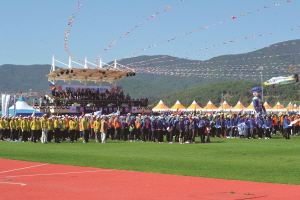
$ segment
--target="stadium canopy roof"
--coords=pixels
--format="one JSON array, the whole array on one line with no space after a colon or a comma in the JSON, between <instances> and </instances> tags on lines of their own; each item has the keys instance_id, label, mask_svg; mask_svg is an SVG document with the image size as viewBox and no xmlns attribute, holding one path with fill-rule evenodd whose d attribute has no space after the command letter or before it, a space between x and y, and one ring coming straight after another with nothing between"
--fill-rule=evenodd
<instances>
[{"instance_id":1,"label":"stadium canopy roof","mask_svg":"<svg viewBox=\"0 0 300 200\"><path fill-rule=\"evenodd\" d=\"M78 63L69 58L69 63L68 65L57 60L55 60L53 55L52 64L50 72L47 76L49 81L54 84L60 80L67 82L71 86L73 81L77 81L81 82L86 85L90 82L94 82L100 85L104 82L108 82L112 84L117 82L117 81L130 76L135 76L135 71L125 66L119 64L115 61L112 65L105 64L103 67L101 59L99 67L94 64L90 63L85 59L84 65ZM56 69L55 65L55 61L67 66L69 68L62 68ZM84 67L85 68L73 68L71 63L75 63Z\"/></svg>"}]
</instances>

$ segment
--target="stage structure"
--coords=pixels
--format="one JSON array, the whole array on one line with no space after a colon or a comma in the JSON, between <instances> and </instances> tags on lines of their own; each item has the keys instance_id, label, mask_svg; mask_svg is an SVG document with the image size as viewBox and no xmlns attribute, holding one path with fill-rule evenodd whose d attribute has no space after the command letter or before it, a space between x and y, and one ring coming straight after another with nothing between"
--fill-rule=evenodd
<instances>
[{"instance_id":1,"label":"stage structure","mask_svg":"<svg viewBox=\"0 0 300 200\"><path fill-rule=\"evenodd\" d=\"M104 63L100 58L100 64L89 63L86 58L84 62L79 63L73 60L69 56L69 63L67 64L57 60L52 56L52 63L50 72L47 76L49 81L51 82L52 96L55 99L53 103L47 103L40 106L34 106L36 110L44 112L50 115L64 114L73 115L81 115L85 113L93 113L100 110L102 114L109 114L118 112L121 114L126 114L130 112L133 114L151 114L152 108L148 107L148 99L132 99L124 95L122 91L120 92L122 97L120 99L119 89L123 87L117 86L119 81L126 77L131 77L136 75L134 70L120 64L116 60L110 64ZM62 92L67 94L72 98L62 101L60 99L60 93ZM58 86L56 81L63 81L67 83L66 85ZM76 90L80 92L84 91L82 97L78 98L78 94L75 94ZM85 85L73 85L73 81L79 81ZM57 63L64 65L66 68L55 67ZM110 83L114 87L107 86L103 86L103 83ZM100 86L92 86L87 84L96 83ZM73 67L73 63L81 67L77 68ZM77 98L73 98L72 93L77 96Z\"/></svg>"},{"instance_id":2,"label":"stage structure","mask_svg":"<svg viewBox=\"0 0 300 200\"><path fill-rule=\"evenodd\" d=\"M50 73L46 75L51 83L55 85L57 81L61 80L62 81L66 82L70 85L72 85L73 81L78 81L84 84L84 85L88 85L89 82L93 82L99 84L101 87L104 82L109 83L116 87L118 81L123 79L123 78L131 76L135 76L135 71L127 67L117 63L116 60L111 64L104 63L101 59L99 65L94 64L87 61L87 58L85 58L85 62L81 63L76 62L69 56L69 64L66 64L60 61L56 60L53 55L52 59L52 63ZM57 62L61 64L67 66L67 68L56 68L55 63ZM73 68L73 63L83 67L84 68Z\"/></svg>"}]
</instances>

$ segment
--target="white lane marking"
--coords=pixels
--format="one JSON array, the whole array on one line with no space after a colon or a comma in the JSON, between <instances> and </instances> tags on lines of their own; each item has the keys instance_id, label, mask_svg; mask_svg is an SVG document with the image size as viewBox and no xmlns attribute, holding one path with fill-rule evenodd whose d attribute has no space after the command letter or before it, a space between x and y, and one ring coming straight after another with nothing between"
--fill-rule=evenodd
<instances>
[{"instance_id":1,"label":"white lane marking","mask_svg":"<svg viewBox=\"0 0 300 200\"><path fill-rule=\"evenodd\" d=\"M28 169L41 166L47 165L49 164L39 164L41 165L36 165L28 167L21 168L9 170L1 172L0 171L0 175L1 173L5 173L15 171L26 169Z\"/></svg>"},{"instance_id":2,"label":"white lane marking","mask_svg":"<svg viewBox=\"0 0 300 200\"><path fill-rule=\"evenodd\" d=\"M23 183L19 183L5 182L0 182L1 185L1 183L4 184L16 184L19 185L23 186L27 185Z\"/></svg>"},{"instance_id":3,"label":"white lane marking","mask_svg":"<svg viewBox=\"0 0 300 200\"><path fill-rule=\"evenodd\" d=\"M6 176L10 178L19 177L25 177L40 176L45 176L60 175L73 174L88 173L101 172L114 171L112 170L98 170L94 171L90 171L74 172L70 172L60 173L44 174L38 174L26 175L10 176Z\"/></svg>"}]
</instances>

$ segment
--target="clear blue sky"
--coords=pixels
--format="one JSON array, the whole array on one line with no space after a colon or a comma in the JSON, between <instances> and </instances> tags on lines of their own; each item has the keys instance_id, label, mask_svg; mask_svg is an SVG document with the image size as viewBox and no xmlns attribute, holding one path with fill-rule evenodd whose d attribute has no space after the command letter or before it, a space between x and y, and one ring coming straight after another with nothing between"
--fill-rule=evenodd
<instances>
[{"instance_id":1,"label":"clear blue sky","mask_svg":"<svg viewBox=\"0 0 300 200\"><path fill-rule=\"evenodd\" d=\"M214 53L229 54L225 52L241 50L252 51L279 42L300 38L300 15L299 11L300 5L300 0L293 0L289 3L283 0L162 0L91 0L82 2L82 6L75 19L69 37L68 46L73 55L82 60L86 57L92 63L99 54L115 40L119 40L101 56L102 60L107 63L115 59L120 59L131 55L135 52L140 52L133 56L146 55L175 55L182 52L190 52L178 55L180 57L189 57L190 59L205 60L215 56ZM65 30L69 27L68 23L78 1L66 0L53 0L49 1L41 0L0 0L1 5L0 12L0 64L18 64L22 65L43 64L51 64L52 55L62 62L68 63L68 55L64 48ZM163 44L150 48L148 47L159 43ZM129 34L120 39L128 30ZM138 26L135 30L131 31L134 26ZM206 26L210 27L203 29L198 29ZM200 51L194 51L201 48L205 48ZM274 3L281 4L275 7ZM238 16L242 13L246 16ZM172 40L175 36L179 38ZM237 17L232 20L232 16ZM143 48L147 49L141 52Z\"/></svg>"}]
</instances>

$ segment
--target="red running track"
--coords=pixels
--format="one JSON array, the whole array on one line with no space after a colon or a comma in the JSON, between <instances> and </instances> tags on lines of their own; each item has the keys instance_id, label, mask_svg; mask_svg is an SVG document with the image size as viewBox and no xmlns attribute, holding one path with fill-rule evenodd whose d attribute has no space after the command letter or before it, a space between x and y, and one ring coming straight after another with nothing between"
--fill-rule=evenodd
<instances>
[{"instance_id":1,"label":"red running track","mask_svg":"<svg viewBox=\"0 0 300 200\"><path fill-rule=\"evenodd\" d=\"M72 166L51 164L21 161L0 159L0 199L8 200L23 199L37 200L44 199L70 199L74 200L79 199L100 199L109 200L113 199L124 200L158 199L169 200L211 199L222 200L247 200L252 199L259 200L300 199L300 186L294 185L275 184L228 180L172 175L116 170Z\"/></svg>"}]
</instances>

